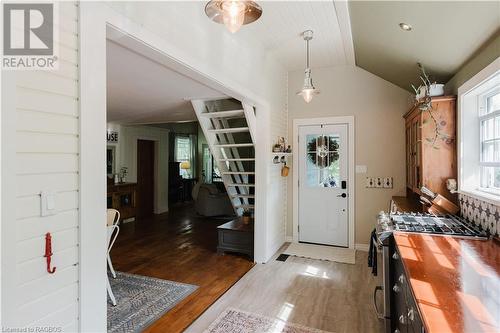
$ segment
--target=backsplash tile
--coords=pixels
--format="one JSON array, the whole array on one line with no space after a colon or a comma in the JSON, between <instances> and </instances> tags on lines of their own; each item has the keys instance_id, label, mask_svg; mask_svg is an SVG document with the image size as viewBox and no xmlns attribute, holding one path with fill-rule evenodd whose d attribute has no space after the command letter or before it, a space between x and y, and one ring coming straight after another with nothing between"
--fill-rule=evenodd
<instances>
[{"instance_id":1,"label":"backsplash tile","mask_svg":"<svg viewBox=\"0 0 500 333\"><path fill-rule=\"evenodd\" d=\"M480 226L482 230L488 231L489 233L498 237L500 233L500 207L460 193L459 199L461 214L465 219L477 226Z\"/></svg>"}]
</instances>

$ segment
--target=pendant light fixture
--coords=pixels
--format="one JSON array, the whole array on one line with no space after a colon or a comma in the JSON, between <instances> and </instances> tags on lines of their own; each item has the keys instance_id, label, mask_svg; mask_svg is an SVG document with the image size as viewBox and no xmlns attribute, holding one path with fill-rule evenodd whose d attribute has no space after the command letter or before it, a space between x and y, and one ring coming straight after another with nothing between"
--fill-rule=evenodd
<instances>
[{"instance_id":1,"label":"pendant light fixture","mask_svg":"<svg viewBox=\"0 0 500 333\"><path fill-rule=\"evenodd\" d=\"M306 103L308 103L312 100L313 96L319 94L319 92L314 86L312 82L311 71L309 61L309 42L313 37L313 30L307 30L302 33L303 38L306 42L306 62L305 75L303 87L301 91L296 94L301 95Z\"/></svg>"},{"instance_id":2,"label":"pendant light fixture","mask_svg":"<svg viewBox=\"0 0 500 333\"><path fill-rule=\"evenodd\" d=\"M211 20L217 23L224 24L231 33L237 32L242 26L253 22L260 18L262 14L262 9L255 1L235 0L210 0L205 7L205 13Z\"/></svg>"}]
</instances>

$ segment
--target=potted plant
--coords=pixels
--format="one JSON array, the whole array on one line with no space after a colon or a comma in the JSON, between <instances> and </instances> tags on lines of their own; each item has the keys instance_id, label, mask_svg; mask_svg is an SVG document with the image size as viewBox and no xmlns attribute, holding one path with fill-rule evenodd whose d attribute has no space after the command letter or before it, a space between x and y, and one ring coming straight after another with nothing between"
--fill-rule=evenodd
<instances>
[{"instance_id":1,"label":"potted plant","mask_svg":"<svg viewBox=\"0 0 500 333\"><path fill-rule=\"evenodd\" d=\"M252 219L250 210L247 210L245 209L242 214L242 220L243 224L247 224L246 225L250 224L250 223Z\"/></svg>"}]
</instances>

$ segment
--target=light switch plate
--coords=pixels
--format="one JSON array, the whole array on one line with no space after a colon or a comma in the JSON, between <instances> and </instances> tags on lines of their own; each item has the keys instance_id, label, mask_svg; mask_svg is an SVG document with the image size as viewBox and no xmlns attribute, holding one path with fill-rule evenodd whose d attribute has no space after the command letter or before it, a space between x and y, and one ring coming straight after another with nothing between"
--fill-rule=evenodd
<instances>
[{"instance_id":1,"label":"light switch plate","mask_svg":"<svg viewBox=\"0 0 500 333\"><path fill-rule=\"evenodd\" d=\"M359 174L366 174L367 172L367 166L365 165L356 165L356 173Z\"/></svg>"},{"instance_id":2,"label":"light switch plate","mask_svg":"<svg viewBox=\"0 0 500 333\"><path fill-rule=\"evenodd\" d=\"M366 177L366 182L365 187L368 188L373 188L375 184L374 182L374 178L370 177Z\"/></svg>"},{"instance_id":3,"label":"light switch plate","mask_svg":"<svg viewBox=\"0 0 500 333\"><path fill-rule=\"evenodd\" d=\"M40 199L41 207L41 216L48 216L56 214L56 193L52 191L42 191L40 195L41 201Z\"/></svg>"},{"instance_id":4,"label":"light switch plate","mask_svg":"<svg viewBox=\"0 0 500 333\"><path fill-rule=\"evenodd\" d=\"M385 177L383 180L383 187L386 188L393 188L393 178L391 177Z\"/></svg>"}]
</instances>

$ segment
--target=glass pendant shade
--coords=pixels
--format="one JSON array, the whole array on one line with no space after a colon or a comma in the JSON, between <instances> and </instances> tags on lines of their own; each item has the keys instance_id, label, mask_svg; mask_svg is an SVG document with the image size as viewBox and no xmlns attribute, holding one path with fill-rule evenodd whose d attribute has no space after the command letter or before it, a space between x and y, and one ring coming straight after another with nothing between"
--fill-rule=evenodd
<instances>
[{"instance_id":1,"label":"glass pendant shade","mask_svg":"<svg viewBox=\"0 0 500 333\"><path fill-rule=\"evenodd\" d=\"M306 43L306 65L304 82L302 90L296 94L302 96L305 102L309 103L315 95L319 94L319 92L314 86L312 82L311 71L309 64L309 42L313 37L313 30L305 30L302 35Z\"/></svg>"},{"instance_id":2,"label":"glass pendant shade","mask_svg":"<svg viewBox=\"0 0 500 333\"><path fill-rule=\"evenodd\" d=\"M260 18L262 11L261 7L255 1L239 0L212 0L207 3L205 10L206 15L213 21L217 23L224 24L231 33L237 32L242 26L253 22Z\"/></svg>"},{"instance_id":3,"label":"glass pendant shade","mask_svg":"<svg viewBox=\"0 0 500 333\"><path fill-rule=\"evenodd\" d=\"M222 4L223 14L223 21L227 29L232 33L234 33L238 31L244 23L246 7L242 1L227 1Z\"/></svg>"},{"instance_id":4,"label":"glass pendant shade","mask_svg":"<svg viewBox=\"0 0 500 333\"><path fill-rule=\"evenodd\" d=\"M302 90L296 94L302 96L305 102L308 103L312 100L313 96L319 94L319 92L314 86L312 82L311 73L310 67L305 69L305 73L304 84Z\"/></svg>"}]
</instances>

